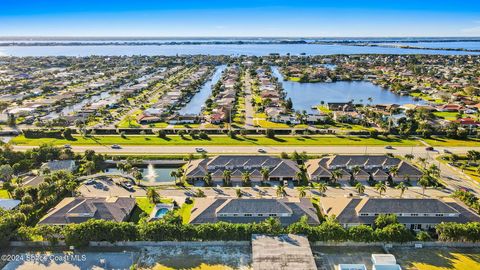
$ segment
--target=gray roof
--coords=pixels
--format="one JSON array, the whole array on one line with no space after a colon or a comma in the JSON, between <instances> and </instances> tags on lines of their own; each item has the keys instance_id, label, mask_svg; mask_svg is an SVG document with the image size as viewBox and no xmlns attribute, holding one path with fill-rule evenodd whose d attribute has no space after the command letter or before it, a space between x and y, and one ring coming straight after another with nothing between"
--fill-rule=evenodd
<instances>
[{"instance_id":1,"label":"gray roof","mask_svg":"<svg viewBox=\"0 0 480 270\"><path fill-rule=\"evenodd\" d=\"M232 200L228 200L217 209L216 213L219 214L229 213L227 214L254 213L267 214L271 213L282 214L292 214L291 210L283 201L274 199L234 199Z\"/></svg>"},{"instance_id":2,"label":"gray roof","mask_svg":"<svg viewBox=\"0 0 480 270\"><path fill-rule=\"evenodd\" d=\"M128 198L124 197L118 198L100 198L70 197L64 199L56 206L49 211L42 219L39 223L40 224L62 225L72 223L79 223L84 222L90 219L99 219L115 221L126 221L130 215L136 204L134 198Z\"/></svg>"},{"instance_id":3,"label":"gray roof","mask_svg":"<svg viewBox=\"0 0 480 270\"><path fill-rule=\"evenodd\" d=\"M361 166L359 167L368 166L392 166L400 164L401 160L397 158L393 158L386 155L336 155L330 159L327 163L328 166L339 166L343 167L348 166Z\"/></svg>"},{"instance_id":4,"label":"gray roof","mask_svg":"<svg viewBox=\"0 0 480 270\"><path fill-rule=\"evenodd\" d=\"M452 213L460 213L460 215L455 217L441 216L430 216L426 217L420 215L415 217L413 216L398 216L397 218L400 223L409 224L415 223L428 224L438 224L442 222L455 222L459 223L474 222L480 222L480 217L479 216L459 204L455 202L444 202L434 199L372 199L373 198L367 200L374 200L374 204L368 206L368 211L384 211L382 213L395 213L395 210L399 211L405 207L395 208L399 203L398 200L406 201L404 205L409 205L411 208L404 210L407 213L425 213L421 211L430 211L426 213L431 213L432 209L428 210L427 207L422 206L423 200L427 206L440 207L439 211L449 211ZM358 215L357 210L361 205L363 200L368 199L353 198L335 218L342 224L374 224L375 216L362 216ZM376 209L370 209L375 205L380 207L380 210ZM433 202L428 202L427 200L439 201L439 203ZM386 207L394 207L391 209L386 209ZM393 203L388 202L389 200L393 200ZM384 204L385 206L380 206Z\"/></svg>"},{"instance_id":5,"label":"gray roof","mask_svg":"<svg viewBox=\"0 0 480 270\"><path fill-rule=\"evenodd\" d=\"M221 221L233 223L247 223L260 222L268 218L268 216L260 217L256 216L252 217L218 217L216 214L218 210L225 211L222 207L228 207L229 211L238 211L238 213L244 213L247 211L253 211L253 213L272 211L286 211L285 209L291 212L291 215L284 217L277 217L282 224L286 226L297 221L303 216L307 216L309 224L318 224L320 223L314 207L309 199L305 198L301 198L299 202L290 202L285 199L252 199L202 198L196 198L195 203L190 220L191 224L213 223ZM244 211L239 207L245 207ZM244 202L237 202L239 201L246 201Z\"/></svg>"},{"instance_id":6,"label":"gray roof","mask_svg":"<svg viewBox=\"0 0 480 270\"><path fill-rule=\"evenodd\" d=\"M458 211L449 206L445 203L437 199L390 199L374 198L370 198L361 208L358 212L361 213L387 213L411 213L412 211L415 213L447 213L458 214Z\"/></svg>"}]
</instances>

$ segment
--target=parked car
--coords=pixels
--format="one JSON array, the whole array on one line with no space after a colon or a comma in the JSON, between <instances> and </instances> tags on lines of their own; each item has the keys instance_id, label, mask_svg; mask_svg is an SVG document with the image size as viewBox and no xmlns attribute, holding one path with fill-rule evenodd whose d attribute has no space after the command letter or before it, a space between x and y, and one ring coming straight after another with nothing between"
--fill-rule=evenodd
<instances>
[{"instance_id":1,"label":"parked car","mask_svg":"<svg viewBox=\"0 0 480 270\"><path fill-rule=\"evenodd\" d=\"M121 149L121 146L117 144L115 144L110 147L113 149Z\"/></svg>"},{"instance_id":2,"label":"parked car","mask_svg":"<svg viewBox=\"0 0 480 270\"><path fill-rule=\"evenodd\" d=\"M86 181L85 184L88 185L92 185L97 183L94 179L90 179Z\"/></svg>"}]
</instances>

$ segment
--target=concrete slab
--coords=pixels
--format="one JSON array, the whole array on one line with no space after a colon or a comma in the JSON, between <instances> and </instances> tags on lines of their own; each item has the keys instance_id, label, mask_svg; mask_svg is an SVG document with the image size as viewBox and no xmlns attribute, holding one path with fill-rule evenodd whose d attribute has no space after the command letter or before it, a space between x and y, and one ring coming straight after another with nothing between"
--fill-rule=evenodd
<instances>
[{"instance_id":1,"label":"concrete slab","mask_svg":"<svg viewBox=\"0 0 480 270\"><path fill-rule=\"evenodd\" d=\"M287 235L274 236L262 235L252 235L252 252L253 270L271 270L292 269L315 270L317 269L308 239L304 236L289 234Z\"/></svg>"}]
</instances>

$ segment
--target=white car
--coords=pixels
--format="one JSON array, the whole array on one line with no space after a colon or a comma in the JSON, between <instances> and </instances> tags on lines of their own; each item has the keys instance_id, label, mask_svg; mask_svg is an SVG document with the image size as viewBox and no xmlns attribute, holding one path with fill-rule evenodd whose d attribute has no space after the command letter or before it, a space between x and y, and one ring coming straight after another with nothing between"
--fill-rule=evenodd
<instances>
[{"instance_id":1,"label":"white car","mask_svg":"<svg viewBox=\"0 0 480 270\"><path fill-rule=\"evenodd\" d=\"M65 144L64 147L66 149L71 149L71 145L69 144Z\"/></svg>"},{"instance_id":2,"label":"white car","mask_svg":"<svg viewBox=\"0 0 480 270\"><path fill-rule=\"evenodd\" d=\"M195 148L196 152L201 153L201 152L205 152L207 151L203 148Z\"/></svg>"},{"instance_id":3,"label":"white car","mask_svg":"<svg viewBox=\"0 0 480 270\"><path fill-rule=\"evenodd\" d=\"M259 153L264 153L268 152L264 149L261 148L257 150Z\"/></svg>"}]
</instances>

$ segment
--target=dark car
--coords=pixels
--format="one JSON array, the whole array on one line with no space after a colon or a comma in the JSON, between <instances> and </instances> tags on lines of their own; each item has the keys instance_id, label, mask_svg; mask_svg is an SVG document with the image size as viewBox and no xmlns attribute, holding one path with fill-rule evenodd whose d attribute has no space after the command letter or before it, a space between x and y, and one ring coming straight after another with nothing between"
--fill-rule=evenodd
<instances>
[{"instance_id":1,"label":"dark car","mask_svg":"<svg viewBox=\"0 0 480 270\"><path fill-rule=\"evenodd\" d=\"M425 150L428 151L434 151L434 148L430 146L428 147L426 147Z\"/></svg>"}]
</instances>

